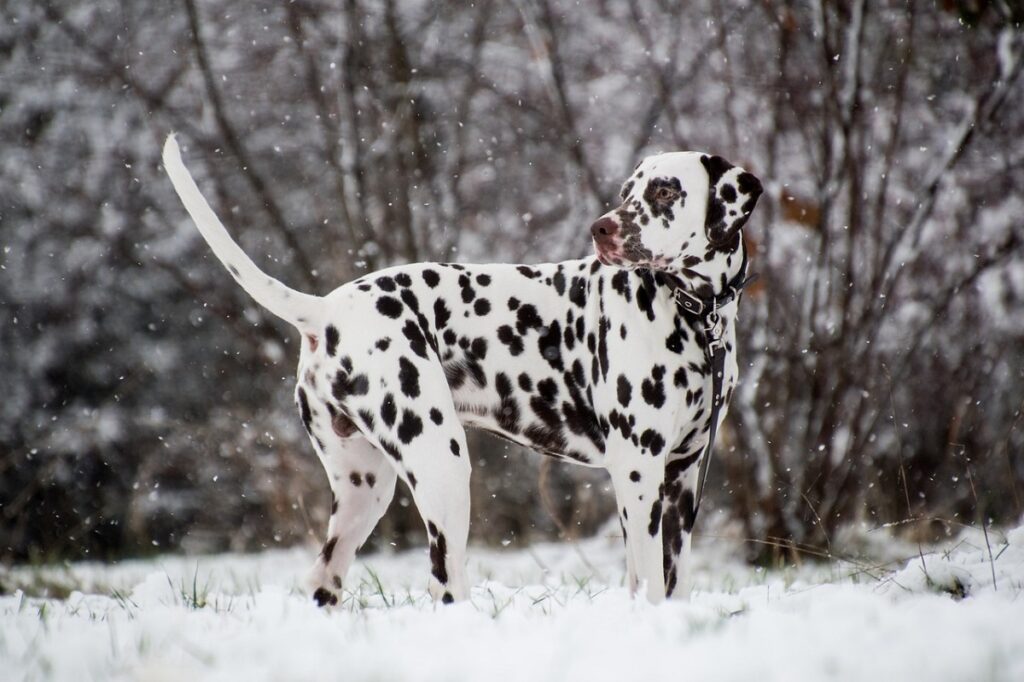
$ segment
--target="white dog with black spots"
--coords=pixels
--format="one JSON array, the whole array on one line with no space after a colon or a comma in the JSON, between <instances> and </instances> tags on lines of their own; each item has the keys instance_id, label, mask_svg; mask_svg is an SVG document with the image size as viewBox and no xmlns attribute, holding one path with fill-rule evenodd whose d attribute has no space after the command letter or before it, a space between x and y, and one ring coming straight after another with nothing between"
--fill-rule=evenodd
<instances>
[{"instance_id":1,"label":"white dog with black spots","mask_svg":"<svg viewBox=\"0 0 1024 682\"><path fill-rule=\"evenodd\" d=\"M711 374L705 324L677 304L676 290L712 305L723 292L745 279L747 260L741 232L762 190L755 176L716 156L692 152L659 154L642 160L622 189L622 204L596 221L590 230L597 255L580 260L538 265L428 263L397 266L364 276L321 297L295 291L261 271L230 237L184 166L173 135L164 144L163 162L176 190L204 238L241 287L268 310L296 327L302 335L296 395L300 416L328 476L334 499L325 543L313 570L313 597L320 606L337 604L343 581L357 551L387 509L399 477L407 484L428 533L431 569L429 593L446 603L469 597L465 563L470 516L470 464L464 427L479 427L547 455L609 470L625 539L629 586L653 602L686 593L685 568L697 506L697 473L710 433ZM722 418L736 382L735 331L737 296L716 310L725 351Z\"/></svg>"}]
</instances>

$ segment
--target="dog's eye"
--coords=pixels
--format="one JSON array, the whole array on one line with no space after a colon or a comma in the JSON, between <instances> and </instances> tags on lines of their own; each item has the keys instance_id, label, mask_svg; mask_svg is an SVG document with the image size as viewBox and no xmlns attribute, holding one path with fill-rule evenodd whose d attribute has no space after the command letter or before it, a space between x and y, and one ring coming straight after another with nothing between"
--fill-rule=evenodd
<instances>
[{"instance_id":1,"label":"dog's eye","mask_svg":"<svg viewBox=\"0 0 1024 682\"><path fill-rule=\"evenodd\" d=\"M660 201L666 201L673 200L677 196L677 192L671 188L665 187L660 187L655 194L655 198Z\"/></svg>"}]
</instances>

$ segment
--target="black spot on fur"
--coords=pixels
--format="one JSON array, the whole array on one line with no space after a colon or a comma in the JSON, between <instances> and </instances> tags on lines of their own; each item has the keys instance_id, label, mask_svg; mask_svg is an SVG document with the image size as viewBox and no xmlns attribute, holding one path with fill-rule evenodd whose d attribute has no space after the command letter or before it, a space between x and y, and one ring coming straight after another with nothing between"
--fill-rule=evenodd
<instances>
[{"instance_id":1,"label":"black spot on fur","mask_svg":"<svg viewBox=\"0 0 1024 682\"><path fill-rule=\"evenodd\" d=\"M365 481L370 488L374 488L376 481L376 476L372 473L367 473L365 477Z\"/></svg>"},{"instance_id":2,"label":"black spot on fur","mask_svg":"<svg viewBox=\"0 0 1024 682\"><path fill-rule=\"evenodd\" d=\"M631 401L632 387L626 376L620 374L617 380L617 395L619 403L624 407L628 407Z\"/></svg>"},{"instance_id":3,"label":"black spot on fur","mask_svg":"<svg viewBox=\"0 0 1024 682\"><path fill-rule=\"evenodd\" d=\"M451 317L451 312L448 308L443 298L438 298L435 302L433 307L435 322L435 329L440 330L446 327Z\"/></svg>"},{"instance_id":4,"label":"black spot on fur","mask_svg":"<svg viewBox=\"0 0 1024 682\"><path fill-rule=\"evenodd\" d=\"M649 534L653 537L656 536L660 528L662 513L662 503L660 499L657 499L652 505L648 529Z\"/></svg>"},{"instance_id":5,"label":"black spot on fur","mask_svg":"<svg viewBox=\"0 0 1024 682\"><path fill-rule=\"evenodd\" d=\"M641 286L636 291L636 303L638 308L645 313L650 321L654 321L655 315L653 308L652 298L647 287Z\"/></svg>"},{"instance_id":6,"label":"black spot on fur","mask_svg":"<svg viewBox=\"0 0 1024 682\"><path fill-rule=\"evenodd\" d=\"M411 277L406 273L400 273L395 276L395 281L399 286L403 287L407 287L411 286L412 282Z\"/></svg>"},{"instance_id":7,"label":"black spot on fur","mask_svg":"<svg viewBox=\"0 0 1024 682\"><path fill-rule=\"evenodd\" d=\"M361 486L363 481L361 475L355 471L350 474L350 481L354 486L359 487Z\"/></svg>"},{"instance_id":8,"label":"black spot on fur","mask_svg":"<svg viewBox=\"0 0 1024 682\"><path fill-rule=\"evenodd\" d=\"M419 371L413 363L403 356L399 361L400 368L399 373L399 378L402 391L404 395L410 398L415 398L420 395L419 376Z\"/></svg>"},{"instance_id":9,"label":"black spot on fur","mask_svg":"<svg viewBox=\"0 0 1024 682\"><path fill-rule=\"evenodd\" d=\"M652 373L652 378L644 380L641 387L641 391L645 402L655 408L661 408L665 402L665 394L661 376L657 374L657 367ZM662 376L665 368L661 367Z\"/></svg>"},{"instance_id":10,"label":"black spot on fur","mask_svg":"<svg viewBox=\"0 0 1024 682\"><path fill-rule=\"evenodd\" d=\"M566 288L566 281L565 276L560 270L556 272L553 278L552 283L555 289L559 296L564 295Z\"/></svg>"},{"instance_id":11,"label":"black spot on fur","mask_svg":"<svg viewBox=\"0 0 1024 682\"><path fill-rule=\"evenodd\" d=\"M497 335L500 342L507 346L510 354L514 357L519 355L523 352L524 348L522 337L516 333L509 325L503 325L497 329Z\"/></svg>"},{"instance_id":12,"label":"black spot on fur","mask_svg":"<svg viewBox=\"0 0 1024 682\"><path fill-rule=\"evenodd\" d=\"M382 401L380 409L380 414L383 421L389 428L393 426L397 417L397 410L393 395L391 393L387 393Z\"/></svg>"},{"instance_id":13,"label":"black spot on fur","mask_svg":"<svg viewBox=\"0 0 1024 682\"><path fill-rule=\"evenodd\" d=\"M581 308L585 306L586 300L586 285L584 277L574 276L569 291L569 300L576 306Z\"/></svg>"},{"instance_id":14,"label":"black spot on fur","mask_svg":"<svg viewBox=\"0 0 1024 682\"><path fill-rule=\"evenodd\" d=\"M442 585L447 584L448 580L448 576L445 564L447 551L446 539L444 534L439 532L434 539L431 540L429 550L431 562L431 573Z\"/></svg>"},{"instance_id":15,"label":"black spot on fur","mask_svg":"<svg viewBox=\"0 0 1024 682\"><path fill-rule=\"evenodd\" d=\"M549 429L560 430L561 426L561 420L560 416L551 403L546 401L539 396L534 396L530 401L530 406L533 411Z\"/></svg>"},{"instance_id":16,"label":"black spot on fur","mask_svg":"<svg viewBox=\"0 0 1024 682\"><path fill-rule=\"evenodd\" d=\"M530 279L535 279L541 276L541 273L528 266L524 265L521 265L516 268L519 273L526 277Z\"/></svg>"},{"instance_id":17,"label":"black spot on fur","mask_svg":"<svg viewBox=\"0 0 1024 682\"><path fill-rule=\"evenodd\" d=\"M358 412L359 417L364 424L367 431L373 431L375 422L373 414L368 410L364 409L360 409Z\"/></svg>"},{"instance_id":18,"label":"black spot on fur","mask_svg":"<svg viewBox=\"0 0 1024 682\"><path fill-rule=\"evenodd\" d=\"M577 359L573 364L571 377L572 381L570 382L567 377L566 383L571 383L580 388L584 388L586 384L586 376L584 368L581 362Z\"/></svg>"},{"instance_id":19,"label":"black spot on fur","mask_svg":"<svg viewBox=\"0 0 1024 682\"><path fill-rule=\"evenodd\" d=\"M659 433L651 429L647 429L641 434L640 441L641 446L647 448L653 456L658 456L662 451L665 446L665 440Z\"/></svg>"},{"instance_id":20,"label":"black spot on fur","mask_svg":"<svg viewBox=\"0 0 1024 682\"><path fill-rule=\"evenodd\" d=\"M562 412L565 419L565 424L573 434L586 436L600 453L604 451L604 437L596 416L577 389L572 391L573 402L562 401Z\"/></svg>"},{"instance_id":21,"label":"black spot on fur","mask_svg":"<svg viewBox=\"0 0 1024 682\"><path fill-rule=\"evenodd\" d=\"M607 333L610 327L610 322L602 315L599 324L598 349L598 358L600 365L602 377L606 379L609 368L609 362L607 338Z\"/></svg>"},{"instance_id":22,"label":"black spot on fur","mask_svg":"<svg viewBox=\"0 0 1024 682\"><path fill-rule=\"evenodd\" d=\"M431 408L429 414L431 421L435 424L440 426L443 422L443 416L441 412L436 408Z\"/></svg>"},{"instance_id":23,"label":"black spot on fur","mask_svg":"<svg viewBox=\"0 0 1024 682\"><path fill-rule=\"evenodd\" d=\"M532 378L526 373L524 372L519 374L518 381L520 389L526 392L531 392L533 389Z\"/></svg>"},{"instance_id":24,"label":"black spot on fur","mask_svg":"<svg viewBox=\"0 0 1024 682\"><path fill-rule=\"evenodd\" d=\"M408 341L410 349L415 353L422 358L427 358L427 345L426 340L419 326L411 320L408 320L403 327L403 333Z\"/></svg>"},{"instance_id":25,"label":"black spot on fur","mask_svg":"<svg viewBox=\"0 0 1024 682\"><path fill-rule=\"evenodd\" d=\"M304 389L301 386L298 390L298 399L301 419L305 428L308 433L312 434L312 416L306 393Z\"/></svg>"},{"instance_id":26,"label":"black spot on fur","mask_svg":"<svg viewBox=\"0 0 1024 682\"><path fill-rule=\"evenodd\" d=\"M402 421L398 425L397 434L400 441L404 444L408 444L423 432L423 424L421 418L409 409L403 409Z\"/></svg>"},{"instance_id":27,"label":"black spot on fur","mask_svg":"<svg viewBox=\"0 0 1024 682\"><path fill-rule=\"evenodd\" d=\"M641 476L639 472L634 470L630 472L629 477L631 481L635 483L641 481Z\"/></svg>"},{"instance_id":28,"label":"black spot on fur","mask_svg":"<svg viewBox=\"0 0 1024 682\"><path fill-rule=\"evenodd\" d=\"M460 278L460 285L462 285L461 292L461 298L463 302L467 304L473 301L476 295L475 289L469 284L469 278L464 275ZM463 278L465 278L465 282L463 285Z\"/></svg>"},{"instance_id":29,"label":"black spot on fur","mask_svg":"<svg viewBox=\"0 0 1024 682\"><path fill-rule=\"evenodd\" d=\"M453 455L457 456L461 456L460 448L459 443L454 439L450 439L450 449Z\"/></svg>"},{"instance_id":30,"label":"black spot on fur","mask_svg":"<svg viewBox=\"0 0 1024 682\"><path fill-rule=\"evenodd\" d=\"M539 381L537 385L538 392L543 399L548 402L554 404L558 395L558 384L553 378L546 378Z\"/></svg>"},{"instance_id":31,"label":"black spot on fur","mask_svg":"<svg viewBox=\"0 0 1024 682\"><path fill-rule=\"evenodd\" d=\"M482 337L477 337L470 343L469 354L473 356L475 359L484 360L486 357L488 349L488 344L486 338Z\"/></svg>"},{"instance_id":32,"label":"black spot on fur","mask_svg":"<svg viewBox=\"0 0 1024 682\"><path fill-rule=\"evenodd\" d=\"M538 451L550 453L560 453L565 450L567 443L561 429L555 429L538 424L532 424L524 430L523 434Z\"/></svg>"},{"instance_id":33,"label":"black spot on fur","mask_svg":"<svg viewBox=\"0 0 1024 682\"><path fill-rule=\"evenodd\" d=\"M397 445L384 438L380 438L380 444L385 453L387 454L400 463L402 459L401 452Z\"/></svg>"},{"instance_id":34,"label":"black spot on fur","mask_svg":"<svg viewBox=\"0 0 1024 682\"><path fill-rule=\"evenodd\" d=\"M486 299L480 298L475 301L474 306L474 312L479 316L485 316L490 312L491 308L490 302Z\"/></svg>"},{"instance_id":35,"label":"black spot on fur","mask_svg":"<svg viewBox=\"0 0 1024 682\"><path fill-rule=\"evenodd\" d=\"M505 373L499 372L495 378L495 388L499 397L499 404L495 411L495 418L501 428L509 433L516 434L520 431L520 412L518 403L513 396L513 388L511 380Z\"/></svg>"},{"instance_id":36,"label":"black spot on fur","mask_svg":"<svg viewBox=\"0 0 1024 682\"><path fill-rule=\"evenodd\" d=\"M561 328L558 322L554 321L538 339L538 348L541 354L551 367L559 371L563 370L563 364L561 354Z\"/></svg>"},{"instance_id":37,"label":"black spot on fur","mask_svg":"<svg viewBox=\"0 0 1024 682\"><path fill-rule=\"evenodd\" d=\"M631 193L634 186L634 180L630 180L625 183L621 189L620 194L620 199L625 201L629 194Z\"/></svg>"},{"instance_id":38,"label":"black spot on fur","mask_svg":"<svg viewBox=\"0 0 1024 682\"><path fill-rule=\"evenodd\" d=\"M525 334L528 329L537 328L541 327L543 323L537 312L536 308L531 304L525 304L518 308L516 330L520 335Z\"/></svg>"},{"instance_id":39,"label":"black spot on fur","mask_svg":"<svg viewBox=\"0 0 1024 682\"><path fill-rule=\"evenodd\" d=\"M385 337L378 340L375 345L381 352L385 351L389 348L391 341L389 337Z\"/></svg>"},{"instance_id":40,"label":"black spot on fur","mask_svg":"<svg viewBox=\"0 0 1024 682\"><path fill-rule=\"evenodd\" d=\"M625 299L627 302L631 302L632 296L628 281L628 273L624 270L619 270L611 279L611 283L612 289Z\"/></svg>"},{"instance_id":41,"label":"black spot on fur","mask_svg":"<svg viewBox=\"0 0 1024 682\"><path fill-rule=\"evenodd\" d=\"M376 285L382 290L386 292L394 292L396 289L396 282L389 276L380 276L375 281Z\"/></svg>"},{"instance_id":42,"label":"black spot on fur","mask_svg":"<svg viewBox=\"0 0 1024 682\"><path fill-rule=\"evenodd\" d=\"M686 532L691 532L695 521L696 513L694 494L691 490L687 490L682 493L680 503L683 520L683 530Z\"/></svg>"},{"instance_id":43,"label":"black spot on fur","mask_svg":"<svg viewBox=\"0 0 1024 682\"><path fill-rule=\"evenodd\" d=\"M412 290L408 289L403 289L400 295L402 302L411 310L417 314L419 311L418 300Z\"/></svg>"},{"instance_id":44,"label":"black spot on fur","mask_svg":"<svg viewBox=\"0 0 1024 682\"><path fill-rule=\"evenodd\" d=\"M425 283L431 288L435 288L439 283L440 277L436 271L427 269L422 272L422 277Z\"/></svg>"},{"instance_id":45,"label":"black spot on fur","mask_svg":"<svg viewBox=\"0 0 1024 682\"><path fill-rule=\"evenodd\" d=\"M403 308L401 303L396 299L390 296L381 296L376 303L377 310L383 315L392 319L397 319L402 313Z\"/></svg>"},{"instance_id":46,"label":"black spot on fur","mask_svg":"<svg viewBox=\"0 0 1024 682\"><path fill-rule=\"evenodd\" d=\"M682 190L679 179L674 177L650 178L645 189L643 198L654 218L663 217L669 221L674 220L673 206L679 201L684 206L686 194Z\"/></svg>"},{"instance_id":47,"label":"black spot on fur","mask_svg":"<svg viewBox=\"0 0 1024 682\"><path fill-rule=\"evenodd\" d=\"M339 331L332 325L328 325L325 330L326 350L327 354L332 357L335 355L339 339Z\"/></svg>"},{"instance_id":48,"label":"black spot on fur","mask_svg":"<svg viewBox=\"0 0 1024 682\"><path fill-rule=\"evenodd\" d=\"M368 378L365 374L351 375L342 368L336 374L332 384L332 394L338 402L343 402L350 396L358 396L367 395L369 388L369 382Z\"/></svg>"},{"instance_id":49,"label":"black spot on fur","mask_svg":"<svg viewBox=\"0 0 1024 682\"><path fill-rule=\"evenodd\" d=\"M685 332L681 329L677 327L675 331L672 332L666 340L666 350L675 354L681 354L684 348L683 343L685 339Z\"/></svg>"},{"instance_id":50,"label":"black spot on fur","mask_svg":"<svg viewBox=\"0 0 1024 682\"><path fill-rule=\"evenodd\" d=\"M323 547L321 553L325 564L330 562L338 539L337 536L328 540Z\"/></svg>"}]
</instances>

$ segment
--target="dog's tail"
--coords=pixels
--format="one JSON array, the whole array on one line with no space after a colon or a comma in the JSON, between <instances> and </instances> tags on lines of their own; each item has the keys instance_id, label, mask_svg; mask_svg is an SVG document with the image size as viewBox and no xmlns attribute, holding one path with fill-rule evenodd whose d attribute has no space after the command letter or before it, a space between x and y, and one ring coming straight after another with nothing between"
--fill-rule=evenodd
<instances>
[{"instance_id":1,"label":"dog's tail","mask_svg":"<svg viewBox=\"0 0 1024 682\"><path fill-rule=\"evenodd\" d=\"M182 160L178 145L172 133L165 142L162 156L164 165L177 193L200 232L218 258L225 266L241 287L261 305L277 316L290 323L304 333L317 334L321 326L322 298L294 290L260 270L231 237L224 226L204 198Z\"/></svg>"}]
</instances>

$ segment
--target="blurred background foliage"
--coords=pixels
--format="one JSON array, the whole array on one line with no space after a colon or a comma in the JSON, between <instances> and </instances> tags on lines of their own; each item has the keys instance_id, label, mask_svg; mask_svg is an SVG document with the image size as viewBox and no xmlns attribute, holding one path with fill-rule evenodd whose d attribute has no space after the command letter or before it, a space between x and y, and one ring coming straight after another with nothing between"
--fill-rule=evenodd
<instances>
[{"instance_id":1,"label":"blurred background foliage","mask_svg":"<svg viewBox=\"0 0 1024 682\"><path fill-rule=\"evenodd\" d=\"M497 1L355 0L8 0L0 11L0 558L9 561L120 557L160 551L241 551L303 542L324 532L330 491L291 405L297 336L250 301L213 258L177 201L158 163L162 139L177 130L197 181L243 246L266 269L296 287L320 294L370 269L418 260L553 261L589 254L588 225L611 205L621 181L644 154L677 149L713 150L759 174L767 188L746 234L761 281L745 295L740 322L742 379L710 478L710 515L729 520L748 540L752 561L830 552L832 536L846 523L893 524L929 534L959 523L1015 523L1024 512L1024 329L1022 7L1021 2L887 0ZM509 544L590 534L607 520L613 505L604 473L556 464L476 433L472 535L477 542ZM370 544L418 544L423 532L403 489Z\"/></svg>"}]
</instances>

